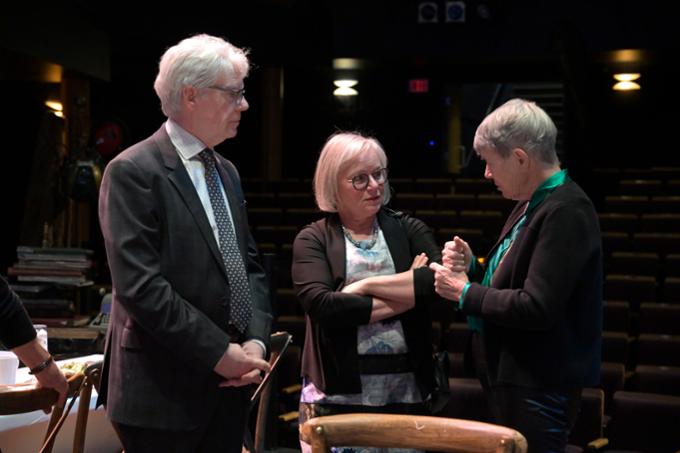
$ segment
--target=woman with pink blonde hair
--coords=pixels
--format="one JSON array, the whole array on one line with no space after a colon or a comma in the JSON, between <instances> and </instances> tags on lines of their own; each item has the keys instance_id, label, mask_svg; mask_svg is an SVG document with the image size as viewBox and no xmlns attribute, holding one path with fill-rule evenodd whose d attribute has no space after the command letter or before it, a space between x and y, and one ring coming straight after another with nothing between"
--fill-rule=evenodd
<instances>
[{"instance_id":1,"label":"woman with pink blonde hair","mask_svg":"<svg viewBox=\"0 0 680 453\"><path fill-rule=\"evenodd\" d=\"M300 406L301 423L312 417L339 413L364 412L427 414L432 403L433 375L431 323L428 305L438 297L434 290L433 272L426 266L429 261L441 262L441 248L436 244L431 230L420 220L384 207L390 196L386 155L378 140L360 134L343 132L331 135L321 152L313 181L317 206L328 215L302 229L294 242L292 276L297 295L305 311L307 326L302 362L303 387ZM301 441L303 452L310 447Z\"/></svg>"}]
</instances>

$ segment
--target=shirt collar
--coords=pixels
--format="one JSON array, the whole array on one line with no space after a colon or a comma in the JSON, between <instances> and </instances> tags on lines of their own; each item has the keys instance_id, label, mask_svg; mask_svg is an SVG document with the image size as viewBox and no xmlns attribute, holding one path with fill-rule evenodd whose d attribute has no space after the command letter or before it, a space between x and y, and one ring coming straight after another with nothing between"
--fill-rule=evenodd
<instances>
[{"instance_id":1,"label":"shirt collar","mask_svg":"<svg viewBox=\"0 0 680 453\"><path fill-rule=\"evenodd\" d=\"M563 169L556 172L546 179L536 190L533 194L526 209L526 214L532 211L551 194L554 189L562 185L570 180L567 170Z\"/></svg>"},{"instance_id":2,"label":"shirt collar","mask_svg":"<svg viewBox=\"0 0 680 453\"><path fill-rule=\"evenodd\" d=\"M165 124L166 130L173 144L182 158L186 160L190 160L201 152L206 146L203 142L180 126L179 124L170 119L168 119Z\"/></svg>"}]
</instances>

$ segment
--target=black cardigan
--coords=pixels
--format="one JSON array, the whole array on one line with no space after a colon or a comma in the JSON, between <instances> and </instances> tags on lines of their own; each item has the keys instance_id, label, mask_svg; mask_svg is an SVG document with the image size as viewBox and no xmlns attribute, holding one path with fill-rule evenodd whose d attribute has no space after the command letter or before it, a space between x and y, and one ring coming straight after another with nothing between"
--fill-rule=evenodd
<instances>
[{"instance_id":1,"label":"black cardigan","mask_svg":"<svg viewBox=\"0 0 680 453\"><path fill-rule=\"evenodd\" d=\"M361 386L358 363L357 342L357 326L369 323L372 306L372 297L338 292L345 284L346 258L345 242L338 215L334 214L307 226L296 237L293 249L292 277L296 292L306 314L306 335L302 361L302 374L327 394L361 393ZM436 298L433 273L426 267L414 270L414 283L416 307L395 317L401 320L408 348L408 355L424 401L432 390L432 354L430 302ZM389 248L397 273L408 270L414 257L424 251L431 262L441 262L441 249L437 245L430 229L420 220L383 208L377 217Z\"/></svg>"},{"instance_id":2,"label":"black cardigan","mask_svg":"<svg viewBox=\"0 0 680 453\"><path fill-rule=\"evenodd\" d=\"M601 352L602 310L602 261L601 236L597 214L590 200L576 183L568 182L558 188L528 216L513 245L496 271L490 288L473 282L464 298L463 313L481 317L484 321L484 339L491 383L502 383L542 389L569 389L597 385L599 380ZM520 202L510 215L500 236L501 240L524 210L526 202ZM470 279L480 281L483 269Z\"/></svg>"},{"instance_id":3,"label":"black cardigan","mask_svg":"<svg viewBox=\"0 0 680 453\"><path fill-rule=\"evenodd\" d=\"M20 299L10 288L7 281L0 275L0 340L9 350L33 340L36 336L36 332L24 307Z\"/></svg>"}]
</instances>

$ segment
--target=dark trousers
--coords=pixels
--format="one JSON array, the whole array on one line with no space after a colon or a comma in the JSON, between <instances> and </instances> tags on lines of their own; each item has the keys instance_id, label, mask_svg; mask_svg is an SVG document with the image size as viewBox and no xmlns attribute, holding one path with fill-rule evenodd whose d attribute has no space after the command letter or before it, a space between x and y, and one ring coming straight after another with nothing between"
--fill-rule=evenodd
<instances>
[{"instance_id":1,"label":"dark trousers","mask_svg":"<svg viewBox=\"0 0 680 453\"><path fill-rule=\"evenodd\" d=\"M486 355L484 349L482 335L474 331L471 338L471 350L474 362L474 368L484 388L493 422L516 430L523 434L527 440L529 453L541 453L564 452L570 432L574 425L581 405L581 389L560 391L537 389L511 385L491 384L487 370Z\"/></svg>"},{"instance_id":2,"label":"dark trousers","mask_svg":"<svg viewBox=\"0 0 680 453\"><path fill-rule=\"evenodd\" d=\"M514 386L496 386L491 389L490 395L493 405L497 410L497 423L515 429L523 434L527 440L529 453L564 452L568 441L569 434L575 423L581 405L581 390L577 389L566 391L553 391Z\"/></svg>"},{"instance_id":3,"label":"dark trousers","mask_svg":"<svg viewBox=\"0 0 680 453\"><path fill-rule=\"evenodd\" d=\"M250 390L246 387L230 388L220 389L220 404L204 425L194 430L185 431L157 429L134 426L113 422L120 436L126 453L218 453L241 453L246 423Z\"/></svg>"}]
</instances>

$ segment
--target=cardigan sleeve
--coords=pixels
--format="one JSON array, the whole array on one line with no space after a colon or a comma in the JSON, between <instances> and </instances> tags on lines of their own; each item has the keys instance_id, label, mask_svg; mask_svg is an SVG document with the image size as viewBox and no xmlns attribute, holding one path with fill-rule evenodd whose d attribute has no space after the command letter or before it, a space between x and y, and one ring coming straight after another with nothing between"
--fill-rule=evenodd
<instances>
[{"instance_id":1,"label":"cardigan sleeve","mask_svg":"<svg viewBox=\"0 0 680 453\"><path fill-rule=\"evenodd\" d=\"M479 316L502 325L530 330L549 330L563 314L581 280L592 279L593 268L599 265L600 249L598 229L593 211L587 203L577 200L554 204L539 222L529 224L527 243L519 247L523 266L515 266L515 282L511 288L488 288L473 282L467 292L463 309L464 313Z\"/></svg>"},{"instance_id":2,"label":"cardigan sleeve","mask_svg":"<svg viewBox=\"0 0 680 453\"><path fill-rule=\"evenodd\" d=\"M401 220L404 229L408 238L412 257L424 252L428 258L428 264L434 262L441 264L442 260L441 249L437 244L430 228L423 222L416 218L404 215ZM430 271L428 265L414 270L414 291L417 305L422 302L429 302L438 297L434 289L434 272Z\"/></svg>"},{"instance_id":3,"label":"cardigan sleeve","mask_svg":"<svg viewBox=\"0 0 680 453\"><path fill-rule=\"evenodd\" d=\"M6 280L0 276L0 340L9 350L22 345L32 340L36 337L36 332L26 311L18 295L11 290Z\"/></svg>"},{"instance_id":4,"label":"cardigan sleeve","mask_svg":"<svg viewBox=\"0 0 680 453\"><path fill-rule=\"evenodd\" d=\"M327 229L320 226L325 224L324 220L305 227L297 236L294 242L293 249L292 277L297 296L306 314L320 325L326 325L337 327L357 326L369 323L372 309L372 298L368 296L353 295L340 292L345 280L333 276L327 255L326 239Z\"/></svg>"}]
</instances>

